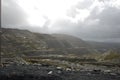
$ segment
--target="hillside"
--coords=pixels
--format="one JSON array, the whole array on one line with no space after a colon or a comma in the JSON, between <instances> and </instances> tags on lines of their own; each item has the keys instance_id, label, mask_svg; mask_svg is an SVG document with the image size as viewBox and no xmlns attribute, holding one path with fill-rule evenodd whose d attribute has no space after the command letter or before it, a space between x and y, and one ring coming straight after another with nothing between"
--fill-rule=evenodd
<instances>
[{"instance_id":1,"label":"hillside","mask_svg":"<svg viewBox=\"0 0 120 80\"><path fill-rule=\"evenodd\" d=\"M70 42L69 47L73 48L74 47L78 47L85 48L90 47L86 42L81 39L70 35L60 34L52 34L52 36L53 36L57 39L63 41L61 40L68 42L69 44Z\"/></svg>"},{"instance_id":2,"label":"hillside","mask_svg":"<svg viewBox=\"0 0 120 80\"><path fill-rule=\"evenodd\" d=\"M10 29L2 28L1 41L1 58L0 71L1 69L0 78L3 80L11 80L15 79L16 80L24 79L35 80L73 80L73 79L77 80L81 79L86 80L90 79L91 80L102 80L106 79L111 80L119 80L120 70L120 54L117 53L113 51L109 51L102 54L97 51L100 48L94 46L87 42L83 41L83 40L70 35L58 34L44 34L31 32L27 30ZM109 77L112 76L113 78Z\"/></svg>"},{"instance_id":3,"label":"hillside","mask_svg":"<svg viewBox=\"0 0 120 80\"><path fill-rule=\"evenodd\" d=\"M17 54L22 54L31 56L35 56L43 54L81 54L79 55L84 54L92 53L93 51L88 44L81 39L68 35L65 35L61 34L63 35L58 34L54 35L44 34L38 33L34 33L27 30L10 29L6 28L2 28L1 43L2 43L1 46L1 50L2 56L15 56Z\"/></svg>"},{"instance_id":4,"label":"hillside","mask_svg":"<svg viewBox=\"0 0 120 80\"><path fill-rule=\"evenodd\" d=\"M93 47L93 48L102 53L106 52L110 50L114 50L115 52L120 53L120 43L116 42L117 43L113 42L97 42L93 41L95 42L91 41L85 41Z\"/></svg>"},{"instance_id":5,"label":"hillside","mask_svg":"<svg viewBox=\"0 0 120 80\"><path fill-rule=\"evenodd\" d=\"M113 53L120 55L117 53L120 53L119 50L119 46L116 45L116 44L109 46L111 45L100 43L102 44L95 42L89 42L83 41L83 40L76 37L70 35L60 34L44 34L31 32L27 30L20 30L16 29L2 28L1 43L1 53L2 57L9 57L7 58L19 56L25 57L37 57L42 58L41 56L43 55L47 55L43 58L52 58L50 57L53 56L57 56L59 60L60 55L61 56L64 56L62 57L68 59L72 57L84 58L101 60L106 60L104 59L106 55L103 54L105 54L112 50L113 52L111 53L115 54ZM119 63L119 57L114 56L116 57L114 57L115 60L116 58ZM56 57L52 57L53 58L57 59L56 58ZM112 60L114 60L113 59L109 59ZM74 61L74 58L73 59Z\"/></svg>"}]
</instances>

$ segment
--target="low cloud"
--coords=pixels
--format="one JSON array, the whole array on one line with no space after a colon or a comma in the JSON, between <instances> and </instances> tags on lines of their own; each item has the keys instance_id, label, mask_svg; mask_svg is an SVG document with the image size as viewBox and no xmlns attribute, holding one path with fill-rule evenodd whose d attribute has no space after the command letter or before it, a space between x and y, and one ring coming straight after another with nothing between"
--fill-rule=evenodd
<instances>
[{"instance_id":1,"label":"low cloud","mask_svg":"<svg viewBox=\"0 0 120 80\"><path fill-rule=\"evenodd\" d=\"M2 27L16 27L19 26L17 27L22 26L28 25L27 18L28 16L27 15L15 1L16 0L2 0L2 4L1 17Z\"/></svg>"},{"instance_id":2,"label":"low cloud","mask_svg":"<svg viewBox=\"0 0 120 80\"><path fill-rule=\"evenodd\" d=\"M81 38L85 40L105 41L114 41L112 42L118 41L119 43L120 39L120 4L116 3L120 0L116 0L116 2L113 0L105 0L107 1L101 0L84 0L79 2L75 5L71 6L71 8L67 11L66 16L65 18L58 19L51 24L51 21L48 15L48 18L42 27L38 26L31 26L27 21L28 17L24 11L15 1L16 0L2 0L2 27L7 27L10 25L12 25L12 27L26 29L28 29L35 32L52 33L63 33L73 35ZM84 14L79 11L86 11ZM84 16L86 17L83 17ZM84 19L81 19L82 18Z\"/></svg>"}]
</instances>

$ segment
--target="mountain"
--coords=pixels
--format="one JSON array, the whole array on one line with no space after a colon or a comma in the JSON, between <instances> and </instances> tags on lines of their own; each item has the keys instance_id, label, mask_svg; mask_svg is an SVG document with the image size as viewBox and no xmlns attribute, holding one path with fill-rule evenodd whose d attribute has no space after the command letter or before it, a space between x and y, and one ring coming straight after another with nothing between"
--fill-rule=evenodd
<instances>
[{"instance_id":1,"label":"mountain","mask_svg":"<svg viewBox=\"0 0 120 80\"><path fill-rule=\"evenodd\" d=\"M72 35L56 34L44 34L31 32L27 30L12 29L8 28L2 28L1 31L2 29L1 36L1 52L2 56L14 56L19 55L36 56L44 54L79 54L79 55L92 53L95 51L89 46L91 45L89 45L84 41L83 40L76 37L70 36Z\"/></svg>"},{"instance_id":2,"label":"mountain","mask_svg":"<svg viewBox=\"0 0 120 80\"><path fill-rule=\"evenodd\" d=\"M1 31L1 52L2 62L6 64L7 63L16 61L22 63L31 63L38 62L47 64L51 62L48 61L52 61L51 64L55 61L57 60L62 61L60 60L66 61L79 62L80 60L89 61L91 62L91 60L103 62L111 62L115 63L115 62L119 63L120 61L120 54L118 54L120 49L119 48L119 44L109 43L110 44L106 43L93 42L85 41L81 39L70 35L62 34L46 34L31 32L27 30L23 30L6 28L2 28ZM62 65L64 62L62 63L61 61Z\"/></svg>"},{"instance_id":3,"label":"mountain","mask_svg":"<svg viewBox=\"0 0 120 80\"><path fill-rule=\"evenodd\" d=\"M58 40L60 40L64 42L65 41L70 44L69 45L68 47L72 48L76 48L74 47L78 48L77 47L82 48L84 48L89 47L87 43L81 39L70 35L62 34L52 34L52 36L56 38Z\"/></svg>"},{"instance_id":4,"label":"mountain","mask_svg":"<svg viewBox=\"0 0 120 80\"><path fill-rule=\"evenodd\" d=\"M91 41L85 41L93 47L93 48L102 53L106 53L105 52L113 50L114 51L118 53L120 53L120 43L116 42L117 43L113 42L97 42L93 41L95 42Z\"/></svg>"}]
</instances>

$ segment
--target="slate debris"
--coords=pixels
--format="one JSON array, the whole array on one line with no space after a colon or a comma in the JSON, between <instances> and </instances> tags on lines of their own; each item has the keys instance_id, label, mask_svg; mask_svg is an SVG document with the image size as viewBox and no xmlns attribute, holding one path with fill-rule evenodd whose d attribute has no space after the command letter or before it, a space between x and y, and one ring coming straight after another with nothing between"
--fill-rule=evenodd
<instances>
[{"instance_id":1,"label":"slate debris","mask_svg":"<svg viewBox=\"0 0 120 80\"><path fill-rule=\"evenodd\" d=\"M43 66L45 67L38 65L22 65L18 64L20 65L12 65L4 67L0 67L0 80L120 80L120 74L110 73L105 73L100 70L82 71L74 71L59 70L58 68L50 66L51 67L47 67ZM58 72L60 71L60 73Z\"/></svg>"}]
</instances>

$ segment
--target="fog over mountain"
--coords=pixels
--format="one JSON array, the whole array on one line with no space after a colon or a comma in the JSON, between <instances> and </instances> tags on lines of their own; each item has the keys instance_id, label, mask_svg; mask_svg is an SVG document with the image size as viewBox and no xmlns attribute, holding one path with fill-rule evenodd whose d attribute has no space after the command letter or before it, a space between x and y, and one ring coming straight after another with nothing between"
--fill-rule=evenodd
<instances>
[{"instance_id":1,"label":"fog over mountain","mask_svg":"<svg viewBox=\"0 0 120 80\"><path fill-rule=\"evenodd\" d=\"M120 0L1 0L1 6L2 8L1 13L1 17L2 27L12 28L27 29L35 32L48 33L52 34L53 33L61 33L73 35L81 38L84 40L102 41L105 42L107 41L112 42L120 42Z\"/></svg>"}]
</instances>

